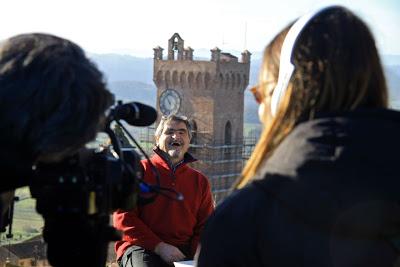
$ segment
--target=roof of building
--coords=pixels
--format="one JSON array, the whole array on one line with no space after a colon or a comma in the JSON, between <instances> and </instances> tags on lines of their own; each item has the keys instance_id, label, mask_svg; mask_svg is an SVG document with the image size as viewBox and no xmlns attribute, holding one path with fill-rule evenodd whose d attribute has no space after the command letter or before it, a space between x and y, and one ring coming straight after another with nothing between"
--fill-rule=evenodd
<instances>
[{"instance_id":1,"label":"roof of building","mask_svg":"<svg viewBox=\"0 0 400 267\"><path fill-rule=\"evenodd\" d=\"M234 59L238 59L239 58L229 53L223 52L221 52L221 55Z\"/></svg>"},{"instance_id":2,"label":"roof of building","mask_svg":"<svg viewBox=\"0 0 400 267\"><path fill-rule=\"evenodd\" d=\"M18 258L22 259L27 258L32 258L37 257L40 259L45 259L46 257L46 244L43 240L41 235L39 235L35 237L20 243L12 244L6 247L11 253L15 254Z\"/></svg>"},{"instance_id":3,"label":"roof of building","mask_svg":"<svg viewBox=\"0 0 400 267\"><path fill-rule=\"evenodd\" d=\"M39 234L35 236L25 240L24 242L23 240L23 243L35 241L42 241L43 243L43 238L42 234Z\"/></svg>"}]
</instances>

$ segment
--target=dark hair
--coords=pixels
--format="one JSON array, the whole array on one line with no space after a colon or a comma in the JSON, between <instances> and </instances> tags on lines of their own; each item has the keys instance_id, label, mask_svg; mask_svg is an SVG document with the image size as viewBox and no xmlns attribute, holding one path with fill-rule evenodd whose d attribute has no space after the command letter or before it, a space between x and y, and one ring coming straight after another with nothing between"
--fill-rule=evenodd
<instances>
[{"instance_id":1,"label":"dark hair","mask_svg":"<svg viewBox=\"0 0 400 267\"><path fill-rule=\"evenodd\" d=\"M300 121L313 119L314 114L342 112L360 109L386 108L388 104L388 93L383 70L373 36L367 25L358 17L346 8L338 6L327 10L314 17L301 33L292 52L295 70L278 110L277 115L272 118L268 112L269 106L262 116L267 123L264 128L260 138L240 177L236 182L235 187L240 188L253 178L263 161L268 158L279 145ZM279 33L265 49L260 78L259 94L265 99L270 95L269 76L273 77L273 85L278 81L281 47L292 23Z\"/></svg>"},{"instance_id":2,"label":"dark hair","mask_svg":"<svg viewBox=\"0 0 400 267\"><path fill-rule=\"evenodd\" d=\"M292 103L297 102L304 104L304 100L307 100L308 107L301 107L303 115L316 112L330 112L345 111L363 108L383 108L388 106L388 94L383 70L373 36L367 25L358 17L346 8L336 7L322 13L311 21L299 38L299 44L295 50L294 62L297 69L293 83L294 90L291 101ZM293 95L302 90L301 94Z\"/></svg>"},{"instance_id":3,"label":"dark hair","mask_svg":"<svg viewBox=\"0 0 400 267\"><path fill-rule=\"evenodd\" d=\"M160 137L164 130L165 124L171 121L183 122L186 126L189 138L190 140L192 136L192 128L188 118L185 116L175 114L171 114L167 116L162 116L159 124L155 132L155 137L158 138Z\"/></svg>"},{"instance_id":4,"label":"dark hair","mask_svg":"<svg viewBox=\"0 0 400 267\"><path fill-rule=\"evenodd\" d=\"M105 111L113 102L113 96L105 87L101 73L87 57L79 46L65 39L47 34L23 34L11 38L0 44L0 132L3 143L7 145L7 151L23 152L32 162L42 156L70 152L76 150L95 137L101 118Z\"/></svg>"}]
</instances>

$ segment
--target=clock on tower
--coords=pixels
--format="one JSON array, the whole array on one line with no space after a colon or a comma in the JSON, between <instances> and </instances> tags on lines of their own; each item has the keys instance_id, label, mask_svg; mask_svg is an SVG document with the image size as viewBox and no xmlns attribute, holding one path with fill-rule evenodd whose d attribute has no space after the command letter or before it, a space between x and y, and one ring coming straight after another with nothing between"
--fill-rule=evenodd
<instances>
[{"instance_id":1,"label":"clock on tower","mask_svg":"<svg viewBox=\"0 0 400 267\"><path fill-rule=\"evenodd\" d=\"M159 98L159 104L160 110L163 114L164 115L177 114L179 111L181 103L181 99L177 91L176 91L172 89L165 89L161 94Z\"/></svg>"}]
</instances>

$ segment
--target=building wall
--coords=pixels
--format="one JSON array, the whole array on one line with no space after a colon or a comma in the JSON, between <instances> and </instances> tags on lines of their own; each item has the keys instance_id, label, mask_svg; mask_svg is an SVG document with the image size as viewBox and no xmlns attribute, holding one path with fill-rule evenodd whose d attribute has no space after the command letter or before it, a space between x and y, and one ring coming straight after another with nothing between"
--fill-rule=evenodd
<instances>
[{"instance_id":1,"label":"building wall","mask_svg":"<svg viewBox=\"0 0 400 267\"><path fill-rule=\"evenodd\" d=\"M216 140L224 140L226 123L229 121L232 127L232 139L238 140L243 138L243 123L244 101L244 91L248 84L249 64L229 62L224 63L220 62L218 83L214 87L215 95L214 102L215 100L214 119L214 136Z\"/></svg>"},{"instance_id":2,"label":"building wall","mask_svg":"<svg viewBox=\"0 0 400 267\"><path fill-rule=\"evenodd\" d=\"M178 34L174 34L169 41L168 59L164 59L162 47L155 48L153 81L157 87L157 107L159 114L161 114L159 103L160 96L165 89L174 89L181 97L181 107L178 113L186 116L195 121L197 132L197 142L190 150L200 161L192 165L209 177L214 191L229 187L239 174L243 166L242 150L243 140L244 91L248 85L250 66L250 53L246 50L242 55L242 63L236 57L227 53L223 53L217 48L211 49L211 61L199 60L193 60L193 48L184 49L183 41ZM235 148L225 146L234 145ZM171 49L175 47L176 51ZM227 136L230 139L228 143Z\"/></svg>"}]
</instances>

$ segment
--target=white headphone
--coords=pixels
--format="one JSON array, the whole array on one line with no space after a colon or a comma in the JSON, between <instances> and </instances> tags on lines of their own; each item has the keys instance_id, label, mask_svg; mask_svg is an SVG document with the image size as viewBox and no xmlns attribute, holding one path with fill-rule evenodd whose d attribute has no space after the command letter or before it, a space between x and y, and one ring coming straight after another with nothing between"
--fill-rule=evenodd
<instances>
[{"instance_id":1,"label":"white headphone","mask_svg":"<svg viewBox=\"0 0 400 267\"><path fill-rule=\"evenodd\" d=\"M329 7L324 7L304 15L298 19L290 29L287 34L285 38L281 49L280 62L278 81L271 98L271 113L274 118L278 110L279 105L287 89L289 83L294 72L295 68L294 64L292 62L292 56L293 50L300 35L305 28L311 20L323 12L329 9L336 8L339 6L327 6Z\"/></svg>"}]
</instances>

